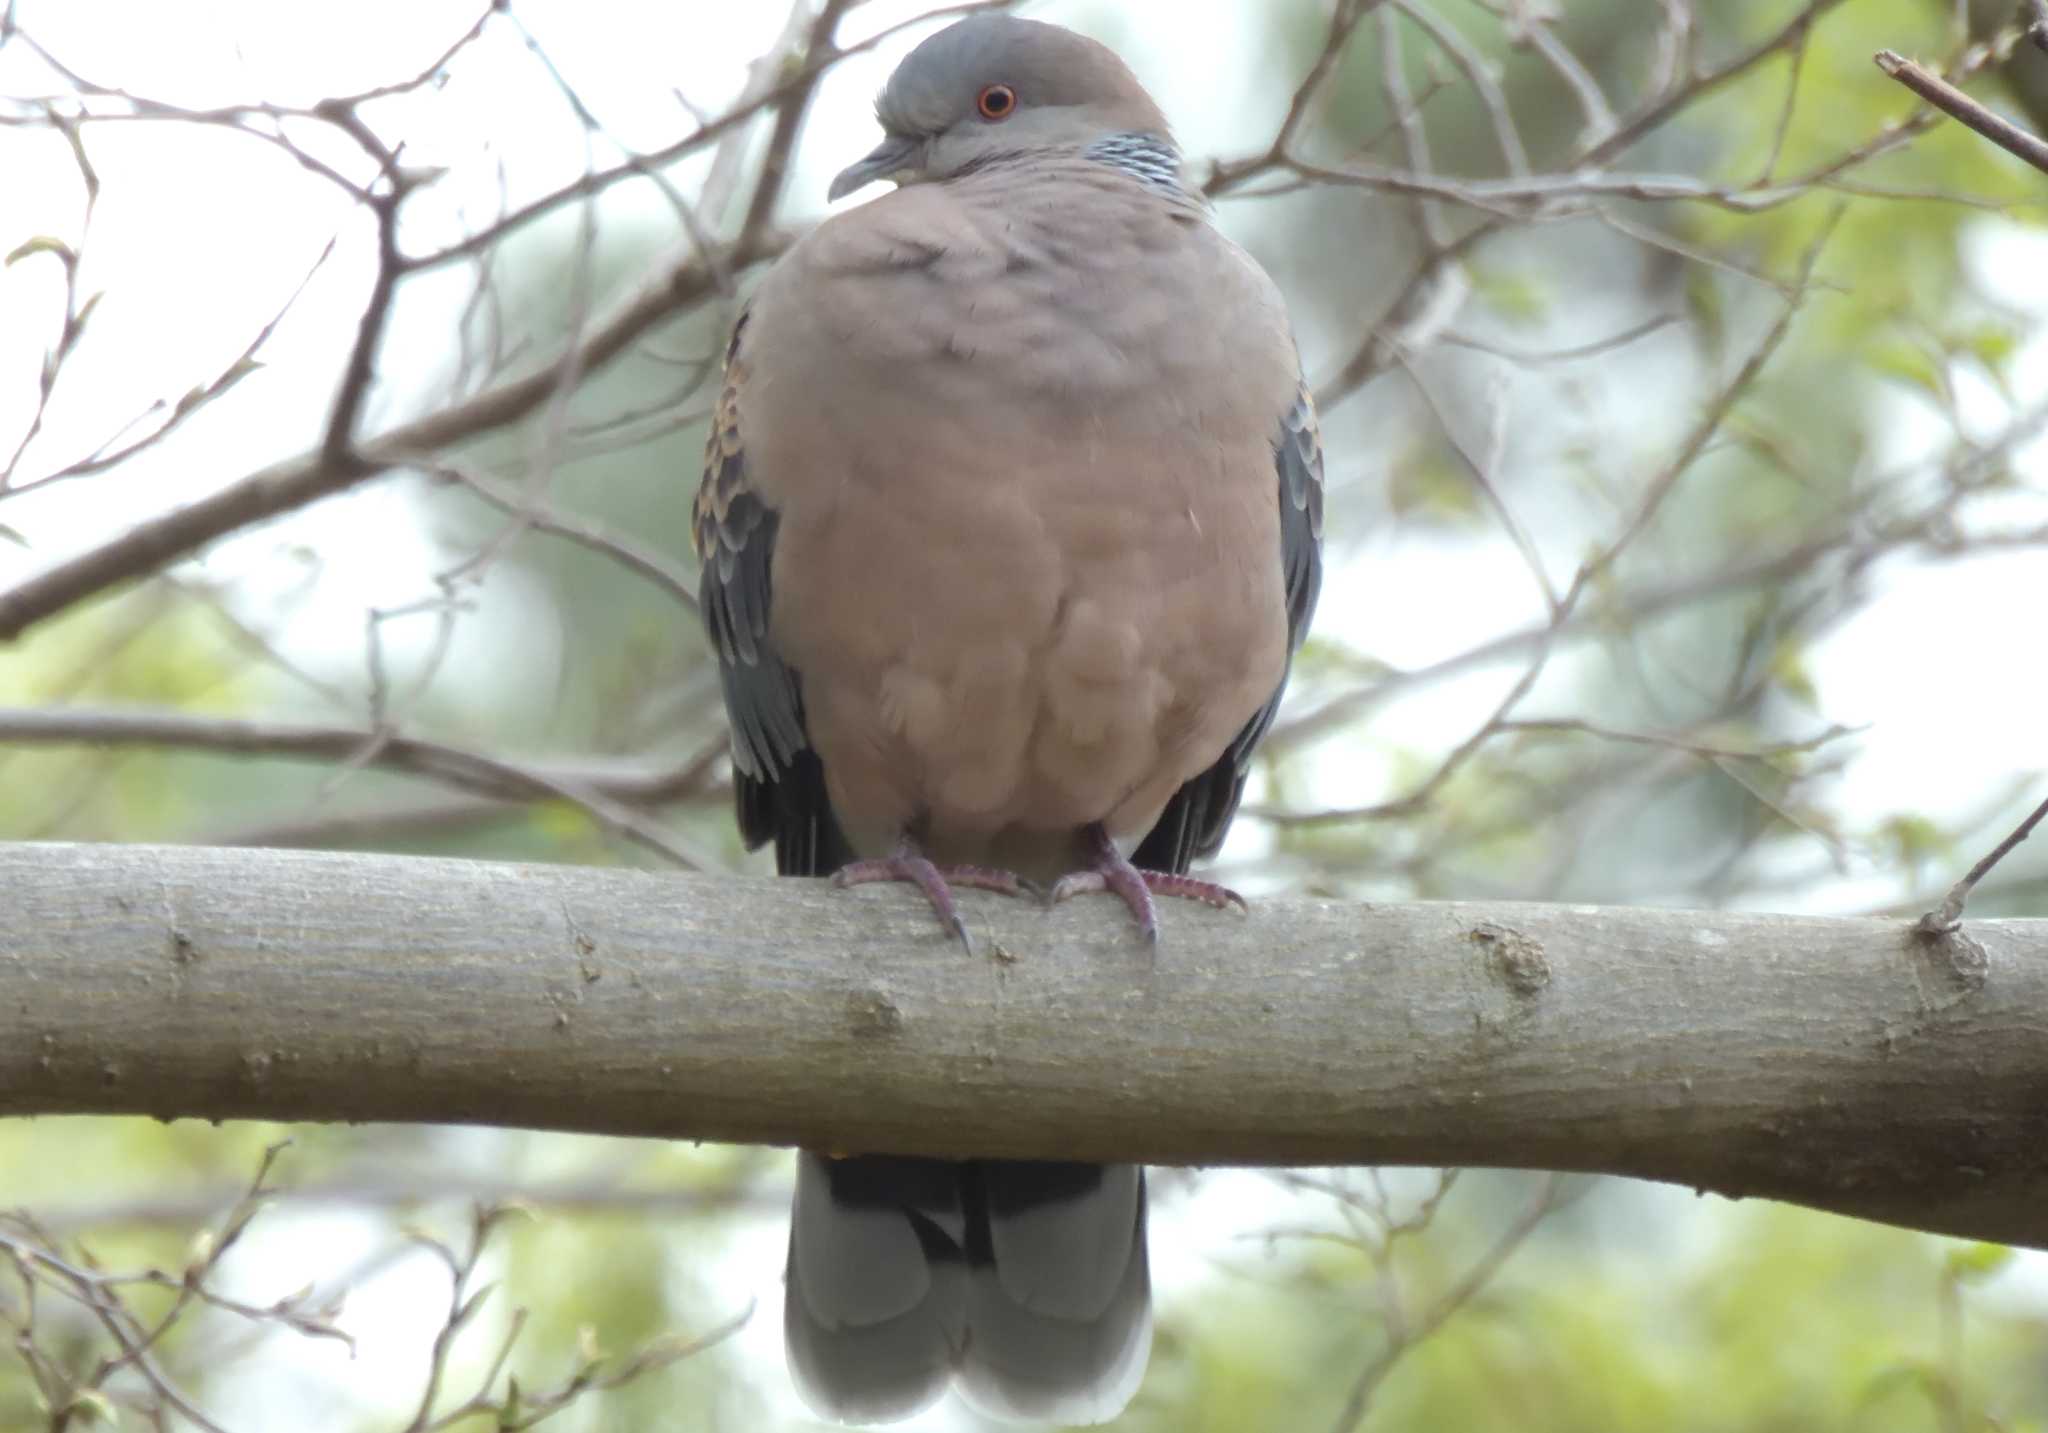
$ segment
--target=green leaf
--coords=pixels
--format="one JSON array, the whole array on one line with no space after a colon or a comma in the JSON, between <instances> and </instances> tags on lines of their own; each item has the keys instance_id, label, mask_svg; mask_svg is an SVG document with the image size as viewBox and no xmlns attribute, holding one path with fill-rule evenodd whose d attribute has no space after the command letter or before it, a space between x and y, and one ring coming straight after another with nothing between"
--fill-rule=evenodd
<instances>
[{"instance_id":1,"label":"green leaf","mask_svg":"<svg viewBox=\"0 0 2048 1433\"><path fill-rule=\"evenodd\" d=\"M106 1395L95 1389L86 1389L74 1394L66 1410L73 1418L85 1423L118 1427L118 1418L114 1405Z\"/></svg>"},{"instance_id":2,"label":"green leaf","mask_svg":"<svg viewBox=\"0 0 2048 1433\"><path fill-rule=\"evenodd\" d=\"M1693 329L1706 353L1717 360L1724 351L1726 343L1726 324L1725 301L1720 283L1714 272L1705 265L1687 265L1683 280L1683 300Z\"/></svg>"},{"instance_id":3,"label":"green leaf","mask_svg":"<svg viewBox=\"0 0 2048 1433\"><path fill-rule=\"evenodd\" d=\"M2013 1262L2016 1251L2009 1246L1987 1242L1978 1242L1949 1251L1946 1261L1948 1275L1961 1282L1981 1281L2001 1271Z\"/></svg>"},{"instance_id":4,"label":"green leaf","mask_svg":"<svg viewBox=\"0 0 2048 1433\"><path fill-rule=\"evenodd\" d=\"M1994 373L2001 373L2019 347L2020 335L2012 327L2000 324L1986 324L1974 328L1958 336L1957 347L1970 354Z\"/></svg>"},{"instance_id":5,"label":"green leaf","mask_svg":"<svg viewBox=\"0 0 2048 1433\"><path fill-rule=\"evenodd\" d=\"M1792 637L1779 642L1773 652L1769 670L1782 691L1809 706L1817 704L1817 690L1806 664L1806 655L1803 645Z\"/></svg>"},{"instance_id":6,"label":"green leaf","mask_svg":"<svg viewBox=\"0 0 2048 1433\"><path fill-rule=\"evenodd\" d=\"M1866 1381L1857 1400L1857 1407L1866 1409L1896 1393L1905 1392L1920 1393L1939 1406L1944 1399L1945 1381L1939 1370L1921 1361L1912 1360L1897 1362L1882 1369Z\"/></svg>"},{"instance_id":7,"label":"green leaf","mask_svg":"<svg viewBox=\"0 0 2048 1433\"><path fill-rule=\"evenodd\" d=\"M1910 813L1902 813L1889 818L1879 827L1879 834L1897 854L1902 864L1912 864L1945 858L1949 852L1951 844L1948 837L1936 823L1926 817Z\"/></svg>"},{"instance_id":8,"label":"green leaf","mask_svg":"<svg viewBox=\"0 0 2048 1433\"><path fill-rule=\"evenodd\" d=\"M1468 265L1467 273L1473 285L1475 296L1501 317L1519 324L1535 323L1547 315L1551 307L1550 295L1540 283L1523 273L1496 266Z\"/></svg>"},{"instance_id":9,"label":"green leaf","mask_svg":"<svg viewBox=\"0 0 2048 1433\"><path fill-rule=\"evenodd\" d=\"M57 257L68 269L78 261L75 251L61 239L46 235L39 235L26 240L8 254L2 266L10 266L37 254L47 253Z\"/></svg>"},{"instance_id":10,"label":"green leaf","mask_svg":"<svg viewBox=\"0 0 2048 1433\"><path fill-rule=\"evenodd\" d=\"M1480 491L1461 461L1452 456L1447 445L1439 442L1421 446L1393 465L1388 486L1388 505L1394 516L1464 526L1481 516Z\"/></svg>"},{"instance_id":11,"label":"green leaf","mask_svg":"<svg viewBox=\"0 0 2048 1433\"><path fill-rule=\"evenodd\" d=\"M566 800L555 800L535 804L528 819L535 830L557 841L570 841L588 838L598 829L593 819L584 809Z\"/></svg>"},{"instance_id":12,"label":"green leaf","mask_svg":"<svg viewBox=\"0 0 2048 1433\"><path fill-rule=\"evenodd\" d=\"M1903 340L1893 340L1873 345L1866 353L1867 362L1879 373L1896 379L1940 399L1944 392L1941 374L1937 358L1920 345Z\"/></svg>"}]
</instances>

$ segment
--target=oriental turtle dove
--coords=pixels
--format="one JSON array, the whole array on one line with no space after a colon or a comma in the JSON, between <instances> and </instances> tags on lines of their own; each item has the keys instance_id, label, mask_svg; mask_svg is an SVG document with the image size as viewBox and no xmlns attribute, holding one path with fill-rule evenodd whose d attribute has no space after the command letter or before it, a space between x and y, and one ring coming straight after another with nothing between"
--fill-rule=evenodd
<instances>
[{"instance_id":1,"label":"oriental turtle dove","mask_svg":"<svg viewBox=\"0 0 2048 1433\"><path fill-rule=\"evenodd\" d=\"M897 190L818 225L761 281L732 337L695 515L704 617L720 663L731 725L739 826L750 845L773 841L782 874L912 880L963 937L950 886L1113 890L1154 936L1154 893L1225 903L1235 896L1185 872L1219 847L1315 606L1320 576L1321 453L1283 301L1260 267L1214 228L1159 109L1116 55L1047 23L981 14L932 35L901 63L877 101L884 141L832 184L834 198L881 179ZM801 1155L788 1262L784 1327L798 1386L820 1414L856 1423L908 1417L956 1382L972 1404L998 1416L1098 1423L1118 1413L1142 1377L1151 1337L1143 1172L1126 1165Z\"/></svg>"}]
</instances>

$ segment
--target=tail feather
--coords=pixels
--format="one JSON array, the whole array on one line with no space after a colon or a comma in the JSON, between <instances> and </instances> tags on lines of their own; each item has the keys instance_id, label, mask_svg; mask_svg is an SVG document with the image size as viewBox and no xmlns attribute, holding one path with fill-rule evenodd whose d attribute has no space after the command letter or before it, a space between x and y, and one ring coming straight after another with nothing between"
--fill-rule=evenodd
<instances>
[{"instance_id":1,"label":"tail feather","mask_svg":"<svg viewBox=\"0 0 2048 1433\"><path fill-rule=\"evenodd\" d=\"M994 1416L1080 1423L1103 1422L1121 1410L1143 1376L1151 1334L1143 1174L1137 1167L1006 1161L953 1162L893 1157L834 1159L800 1154L787 1277L785 1336L790 1366L803 1397L819 1415L853 1424L906 1418L935 1401L956 1376L969 1403Z\"/></svg>"},{"instance_id":2,"label":"tail feather","mask_svg":"<svg viewBox=\"0 0 2048 1433\"><path fill-rule=\"evenodd\" d=\"M802 1151L792 1212L785 1299L785 1342L788 1361L800 1392L819 1415L851 1423L889 1422L908 1417L942 1395L964 1342L966 1268L962 1250L965 1232L957 1178L940 1162L876 1157L837 1160Z\"/></svg>"},{"instance_id":3,"label":"tail feather","mask_svg":"<svg viewBox=\"0 0 2048 1433\"><path fill-rule=\"evenodd\" d=\"M962 1395L980 1411L1000 1417L1085 1425L1115 1418L1132 1397L1145 1371L1152 1333L1143 1169L1130 1166L981 1162L970 1176L970 1209L974 1208L972 1176L978 1174L985 1221L969 1220L967 1311L968 1340L959 1378ZM977 1238L985 1229L988 1242L985 1252Z\"/></svg>"}]
</instances>

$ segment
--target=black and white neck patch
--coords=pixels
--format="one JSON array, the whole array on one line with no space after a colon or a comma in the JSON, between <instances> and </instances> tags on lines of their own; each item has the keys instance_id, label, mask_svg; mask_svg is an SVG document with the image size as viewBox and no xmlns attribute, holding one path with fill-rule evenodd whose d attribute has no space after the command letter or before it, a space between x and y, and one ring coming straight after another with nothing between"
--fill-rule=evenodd
<instances>
[{"instance_id":1,"label":"black and white neck patch","mask_svg":"<svg viewBox=\"0 0 2048 1433\"><path fill-rule=\"evenodd\" d=\"M1084 152L1084 158L1112 166L1130 175L1146 185L1183 201L1196 199L1181 182L1182 155L1170 140L1156 134L1141 132L1125 132L1108 136L1090 145Z\"/></svg>"}]
</instances>

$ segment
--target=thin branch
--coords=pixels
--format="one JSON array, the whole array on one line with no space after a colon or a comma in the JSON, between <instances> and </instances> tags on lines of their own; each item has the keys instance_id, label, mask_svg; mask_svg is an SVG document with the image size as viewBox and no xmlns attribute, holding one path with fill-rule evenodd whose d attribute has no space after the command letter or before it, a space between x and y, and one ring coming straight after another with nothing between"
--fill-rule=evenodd
<instances>
[{"instance_id":1,"label":"thin branch","mask_svg":"<svg viewBox=\"0 0 2048 1433\"><path fill-rule=\"evenodd\" d=\"M283 757L327 762L348 760L376 735L360 726L275 722L214 717L171 710L55 706L0 710L0 747L34 745L117 747L147 746L230 755ZM502 800L557 799L572 791L602 797L606 802L650 806L688 798L703 791L722 751L721 742L672 767L638 761L570 763L535 761L461 747L439 740L392 734L380 744L371 765L429 778L451 787Z\"/></svg>"},{"instance_id":2,"label":"thin branch","mask_svg":"<svg viewBox=\"0 0 2048 1433\"><path fill-rule=\"evenodd\" d=\"M547 366L358 444L358 462L336 465L316 451L255 472L200 500L147 521L125 533L29 577L0 593L0 642L11 641L32 626L105 589L186 556L219 537L342 491L375 475L520 420L544 405L555 394L560 368L572 365L587 373L608 363L651 329L717 291L712 263L690 259L662 269ZM772 234L722 253L719 264L729 270L743 269L778 255L789 243L787 236Z\"/></svg>"},{"instance_id":3,"label":"thin branch","mask_svg":"<svg viewBox=\"0 0 2048 1433\"><path fill-rule=\"evenodd\" d=\"M1531 661L1488 718L1445 756L1430 775L1401 796L1371 806L1349 810L1316 812L1303 815L1268 814L1278 825L1299 825L1362 820L1380 820L1414 815L1423 810L1480 749L1505 729L1511 712L1528 694L1546 666L1551 649L1547 642L1538 645ZM1553 631L1570 614L1567 606L1554 608Z\"/></svg>"},{"instance_id":4,"label":"thin branch","mask_svg":"<svg viewBox=\"0 0 2048 1433\"><path fill-rule=\"evenodd\" d=\"M1845 210L1838 205L1805 250L1790 300L1735 374L1723 385L1682 442L1673 458L1649 480L1641 498L1619 534L1591 559L1581 565L1562 603L1567 609L1594 582L1610 571L1629 547L1652 524L1675 489L1723 427L1738 401L1746 394L1787 337L1820 259Z\"/></svg>"},{"instance_id":5,"label":"thin branch","mask_svg":"<svg viewBox=\"0 0 2048 1433\"><path fill-rule=\"evenodd\" d=\"M1882 71L1932 105L2043 173L2048 173L2048 142L1986 107L1927 68L1886 48L1877 52L1873 60Z\"/></svg>"},{"instance_id":6,"label":"thin branch","mask_svg":"<svg viewBox=\"0 0 2048 1433\"><path fill-rule=\"evenodd\" d=\"M802 64L812 0L792 0L781 31L769 48L747 65L746 78L734 105L756 105L772 90L792 63ZM736 189L745 152L745 130L735 129L716 147L699 193L697 206L703 222L714 227L721 222ZM679 93L677 98L702 125L708 120Z\"/></svg>"},{"instance_id":7,"label":"thin branch","mask_svg":"<svg viewBox=\"0 0 2048 1433\"><path fill-rule=\"evenodd\" d=\"M1784 756L1809 753L1843 738L1861 732L1866 728L1832 725L1810 737L1751 747L1731 747L1701 740L1682 734L1622 730L1576 718L1520 718L1503 720L1498 726L1505 732L1577 734L1608 741L1653 746L1686 753L1704 760L1765 761Z\"/></svg>"},{"instance_id":8,"label":"thin branch","mask_svg":"<svg viewBox=\"0 0 2048 1433\"><path fill-rule=\"evenodd\" d=\"M1420 199L1429 188L1438 187L1434 171L1428 128L1409 86L1399 24L1394 9L1380 9L1377 16L1381 65L1380 88L1386 110L1399 118L1398 131L1407 172L1419 181L1413 193ZM1425 251L1443 249L1448 242L1442 208L1424 199L1408 207L1408 214ZM1297 161L1288 166L1298 174L1310 174L1310 168Z\"/></svg>"},{"instance_id":9,"label":"thin branch","mask_svg":"<svg viewBox=\"0 0 2048 1433\"><path fill-rule=\"evenodd\" d=\"M1417 0L1393 0L1398 10L1427 33L1439 49L1464 76L1488 114L1509 175L1522 176L1529 172L1529 160L1507 98L1495 74L1493 62L1479 52L1463 34Z\"/></svg>"},{"instance_id":10,"label":"thin branch","mask_svg":"<svg viewBox=\"0 0 2048 1433\"><path fill-rule=\"evenodd\" d=\"M1978 883L2013 849L2027 839L2048 814L2048 799L2040 805L1950 888L1939 907L1922 916L1916 926L1921 933L1931 936L1944 936L1958 931L1968 898Z\"/></svg>"},{"instance_id":11,"label":"thin branch","mask_svg":"<svg viewBox=\"0 0 2048 1433\"><path fill-rule=\"evenodd\" d=\"M523 809L490 798L446 796L425 800L375 802L336 811L332 800L314 810L272 820L259 819L202 828L195 835L195 844L276 847L407 849L421 842L438 843L476 839L482 830L525 818ZM62 827L46 826L46 834L60 834Z\"/></svg>"},{"instance_id":12,"label":"thin branch","mask_svg":"<svg viewBox=\"0 0 2048 1433\"><path fill-rule=\"evenodd\" d=\"M510 1207L479 1207L474 1211L469 1251L461 1257L437 1241L422 1238L422 1242L447 1264L452 1275L448 1311L432 1342L428 1371L414 1416L404 1433L423 1433L443 1425L432 1417L456 1337L482 1307L491 1286L472 1294L471 1286L493 1229L513 1212ZM489 1375L493 1381L516 1336L522 1321L515 1317L514 1327Z\"/></svg>"},{"instance_id":13,"label":"thin branch","mask_svg":"<svg viewBox=\"0 0 2048 1433\"><path fill-rule=\"evenodd\" d=\"M1585 122L1579 143L1593 146L1614 132L1618 122L1599 82L1575 55L1553 32L1549 18L1535 14L1532 6L1510 2L1505 16L1510 46L1517 48L1532 47L1570 88L1580 105Z\"/></svg>"},{"instance_id":14,"label":"thin branch","mask_svg":"<svg viewBox=\"0 0 2048 1433\"><path fill-rule=\"evenodd\" d=\"M50 1273L62 1289L88 1311L121 1352L113 1359L105 1360L92 1382L93 1386L119 1366L132 1366L155 1395L204 1433L226 1433L187 1396L148 1349L151 1340L105 1275L63 1259L42 1245L0 1232L0 1248L21 1266Z\"/></svg>"},{"instance_id":15,"label":"thin branch","mask_svg":"<svg viewBox=\"0 0 2048 1433\"><path fill-rule=\"evenodd\" d=\"M377 230L376 269L334 399L320 447L322 465L341 471L359 465L355 453L356 428L373 379L380 340L389 319L401 273L397 234L400 210L415 181L399 168L401 148L388 148L352 108L343 103L324 106L337 127L349 135L378 165L383 192L372 192L368 202Z\"/></svg>"},{"instance_id":16,"label":"thin branch","mask_svg":"<svg viewBox=\"0 0 2048 1433\"><path fill-rule=\"evenodd\" d=\"M697 593L688 578L677 571L659 554L597 524L541 509L535 498L507 491L505 486L459 462L439 461L423 465L428 474L462 487L526 527L560 537L613 560L656 587L694 614L697 609Z\"/></svg>"},{"instance_id":17,"label":"thin branch","mask_svg":"<svg viewBox=\"0 0 2048 1433\"><path fill-rule=\"evenodd\" d=\"M403 1211L438 1205L511 1205L566 1216L606 1217L616 1215L693 1217L709 1213L781 1209L787 1200L736 1182L712 1187L630 1186L608 1173L534 1182L453 1180L444 1169L412 1177L333 1178L269 1190L269 1206L302 1209L337 1207ZM114 1226L155 1225L175 1227L203 1223L234 1207L244 1190L153 1190L144 1196L39 1210L38 1225L46 1232L61 1234Z\"/></svg>"},{"instance_id":18,"label":"thin branch","mask_svg":"<svg viewBox=\"0 0 2048 1433\"><path fill-rule=\"evenodd\" d=\"M781 198L792 154L821 71L807 66L797 77L777 109L775 123L766 147L740 232L743 245L767 232ZM831 56L839 21L856 0L826 0L811 27L804 47L807 55Z\"/></svg>"},{"instance_id":19,"label":"thin branch","mask_svg":"<svg viewBox=\"0 0 2048 1433\"><path fill-rule=\"evenodd\" d=\"M39 371L35 405L26 426L4 466L0 466L0 495L18 486L13 480L20 462L43 428L61 371L82 338L100 296L81 299L78 280L83 251L91 231L101 187L101 180L84 144L76 120L60 116L54 109L47 111L48 123L66 139L83 188L84 200L77 245L41 236L21 243L4 257L5 267L37 254L46 254L58 260L64 275L64 312L57 339L47 353Z\"/></svg>"},{"instance_id":20,"label":"thin branch","mask_svg":"<svg viewBox=\"0 0 2048 1433\"><path fill-rule=\"evenodd\" d=\"M1308 70L1290 98L1289 105L1271 145L1263 155L1232 163L1214 161L1203 191L1213 197L1227 192L1247 177L1288 161L1295 140L1312 106L1342 55L1357 24L1367 15L1378 9L1386 0L1341 0L1333 9L1324 40Z\"/></svg>"},{"instance_id":21,"label":"thin branch","mask_svg":"<svg viewBox=\"0 0 2048 1433\"><path fill-rule=\"evenodd\" d=\"M1628 117L1615 131L1582 152L1577 165L1605 165L1660 128L1681 111L1802 41L1819 19L1846 0L1809 0L1783 24L1748 48L1715 68L1690 75Z\"/></svg>"},{"instance_id":22,"label":"thin branch","mask_svg":"<svg viewBox=\"0 0 2048 1433\"><path fill-rule=\"evenodd\" d=\"M1470 185L1415 176L1363 176L1341 170L1301 170L1304 176L1416 194L1429 193L1483 210L1512 197L1531 197L1532 188L1553 199L1573 186L1572 176L1598 174L1612 161L1696 102L1708 97L1781 52L1844 0L1809 0L1786 23L1722 65L1690 75L1660 91L1615 127L1589 143L1554 175L1490 185ZM1515 214L1494 212L1447 244L1424 251L1355 350L1316 391L1317 407L1329 412L1385 369L1392 357L1386 338L1423 310L1440 273L1510 226ZM1756 198L1739 201L1735 191L1694 183L1652 185L1639 180L1622 186L1630 198L1690 198L1766 207ZM1252 163L1220 166L1233 183L1280 164L1280 155ZM1770 192L1770 202L1785 202L1800 195L1798 181L1787 181ZM1894 134L1875 137L1870 147L1893 144Z\"/></svg>"},{"instance_id":23,"label":"thin branch","mask_svg":"<svg viewBox=\"0 0 2048 1433\"><path fill-rule=\"evenodd\" d=\"M1821 575L1821 560L1839 555L1850 568L1862 568L1891 553L1916 550L1939 556L1960 552L1952 534L1943 537L1945 516L1955 500L1947 495L1917 514L1876 526L1865 496L1858 496L1817 529L1817 535L1706 572L1622 589L1590 611L1573 611L1560 626L1547 620L1512 631L1424 665L1383 673L1368 684L1327 699L1316 709L1277 725L1262 749L1279 753L1320 737L1401 693L1520 656L1544 644L1615 636L1617 619L1630 631L1714 598L1771 587L1804 574ZM2048 528L1988 536L1981 541L1992 546L2048 547Z\"/></svg>"},{"instance_id":24,"label":"thin branch","mask_svg":"<svg viewBox=\"0 0 2048 1433\"><path fill-rule=\"evenodd\" d=\"M1682 321L1677 315L1663 314L1654 316L1613 335L1585 343L1552 350L1535 350L1518 348L1449 331L1439 335L1436 341L1451 346L1465 348L1520 365L1534 366L1577 361L1605 355Z\"/></svg>"},{"instance_id":25,"label":"thin branch","mask_svg":"<svg viewBox=\"0 0 2048 1433\"><path fill-rule=\"evenodd\" d=\"M1560 600L1538 550L1526 527L1518 520L1495 479L1506 451L1508 403L1504 385L1495 384L1490 419L1491 437L1485 454L1475 453L1461 437L1446 408L1411 357L1396 346L1396 357L1452 450L1465 467L1471 479L1517 549L1553 616L1559 612Z\"/></svg>"},{"instance_id":26,"label":"thin branch","mask_svg":"<svg viewBox=\"0 0 2048 1433\"><path fill-rule=\"evenodd\" d=\"M301 280L244 347L213 379L195 386L170 405L160 400L132 419L83 458L7 489L10 496L64 481L108 471L163 441L261 367L257 356L335 252L338 236L331 237ZM158 413L166 413L161 422L145 433L118 447L124 437L141 423Z\"/></svg>"},{"instance_id":27,"label":"thin branch","mask_svg":"<svg viewBox=\"0 0 2048 1433\"><path fill-rule=\"evenodd\" d=\"M1785 90L1769 151L1761 170L1760 180L1767 183L1774 174L1780 161L1798 104L1812 27L1809 23L1797 32L1791 42Z\"/></svg>"},{"instance_id":28,"label":"thin branch","mask_svg":"<svg viewBox=\"0 0 2048 1433\"><path fill-rule=\"evenodd\" d=\"M1409 1350L1427 1338L1478 1295L1545 1219L1559 1207L1563 1183L1555 1174L1540 1180L1535 1195L1470 1268L1415 1318L1401 1317L1397 1328L1390 1329L1385 1345L1356 1377L1342 1410L1332 1426L1332 1433L1350 1433L1364 1420L1374 1393ZM1391 1268L1382 1268L1382 1284L1394 1287Z\"/></svg>"},{"instance_id":29,"label":"thin branch","mask_svg":"<svg viewBox=\"0 0 2048 1433\"><path fill-rule=\"evenodd\" d=\"M907 28L987 10L1011 8L1018 0L971 0L920 13L891 25L855 44L826 50L807 58L802 67L752 102L744 102L680 140L607 169L590 174L516 210L485 229L436 251L405 258L408 272L433 268L481 254L521 229L575 201L596 196L625 181L640 178L650 167L664 167L723 140L730 132L800 93L808 93L821 74L847 57L867 51Z\"/></svg>"},{"instance_id":30,"label":"thin branch","mask_svg":"<svg viewBox=\"0 0 2048 1433\"><path fill-rule=\"evenodd\" d=\"M729 250L707 250L660 273L589 333L577 335L542 369L376 438L350 440L369 377L369 366L392 288L402 274L475 251L535 216L532 207L430 260L406 260L396 252L393 216L407 177L395 168L395 153L383 158L392 192L364 200L377 207L381 226L378 277L319 451L246 477L213 495L165 515L0 592L0 641L12 640L31 625L115 583L184 556L217 537L339 491L408 460L514 421L558 398L565 375L582 375L606 363L644 335L654 324L723 289L731 271L777 255L787 242L767 227L808 98L822 69L900 29L899 25L842 50L831 47L828 36L849 0L833 0L812 30L814 61L761 101L778 107L779 118L741 237ZM341 128L368 151L377 141L345 101L332 101L306 114ZM574 185L542 202L550 206L605 186L594 180L587 191ZM951 7L907 21L989 8L986 3ZM635 173L651 161L641 156L625 168ZM701 127L695 140L709 142L711 126ZM73 77L82 91L99 92L89 82ZM720 124L746 117L737 111Z\"/></svg>"}]
</instances>

